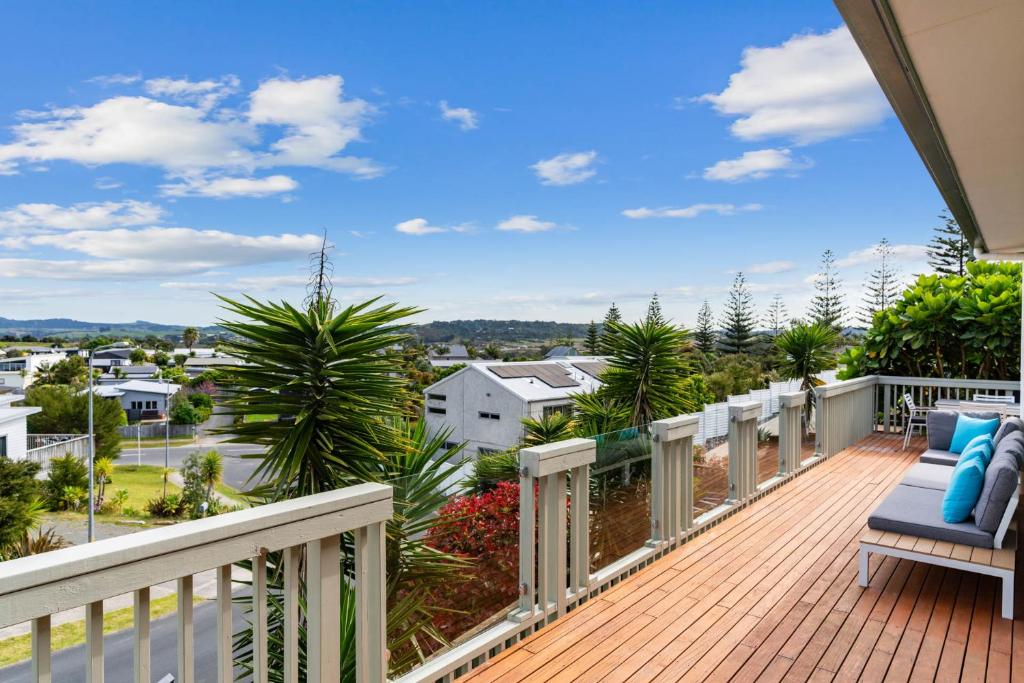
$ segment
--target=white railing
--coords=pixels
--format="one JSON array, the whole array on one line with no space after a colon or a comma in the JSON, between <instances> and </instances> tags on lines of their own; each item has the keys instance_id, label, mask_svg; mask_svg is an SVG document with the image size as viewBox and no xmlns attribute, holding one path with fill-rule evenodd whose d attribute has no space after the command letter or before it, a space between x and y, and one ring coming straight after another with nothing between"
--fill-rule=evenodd
<instances>
[{"instance_id":1,"label":"white railing","mask_svg":"<svg viewBox=\"0 0 1024 683\"><path fill-rule=\"evenodd\" d=\"M88 453L88 436L79 434L28 434L26 455L27 459L40 464L42 472L48 470L51 459L69 454L82 458L86 457Z\"/></svg>"},{"instance_id":2,"label":"white railing","mask_svg":"<svg viewBox=\"0 0 1024 683\"><path fill-rule=\"evenodd\" d=\"M177 580L178 683L193 683L195 676L192 591L194 574L213 569L217 571L217 680L222 683L233 681L232 646L232 564L252 560L253 681L264 683L268 678L268 658L266 558L268 552L284 551L284 589L273 597L284 605L284 669L281 678L288 683L298 683L300 601L306 605L307 681L338 681L340 676L340 604L342 580L340 534L354 532L356 613L356 667L359 681L384 681L387 669L385 630L384 525L392 516L392 488L378 484L361 485L105 540L0 563L0 628L31 621L33 682L51 682L51 614L85 606L87 680L96 683L103 681L103 600L133 592L135 612L133 681L152 681L149 619L150 587ZM300 595L300 583L306 586L305 595Z\"/></svg>"},{"instance_id":3,"label":"white railing","mask_svg":"<svg viewBox=\"0 0 1024 683\"><path fill-rule=\"evenodd\" d=\"M877 422L885 433L902 429L907 412L904 405L904 395L909 393L918 407L933 407L938 400L972 401L976 394L992 394L1012 397L1015 393L1019 394L1021 386L1018 380L1009 380L947 379L942 378L915 378L878 375L879 395L876 401L879 416Z\"/></svg>"},{"instance_id":4,"label":"white railing","mask_svg":"<svg viewBox=\"0 0 1024 683\"><path fill-rule=\"evenodd\" d=\"M779 470L775 476L757 486L757 425L765 406L752 401L731 406L728 499L723 505L695 517L693 447L698 433L699 415L685 415L651 423L650 537L640 548L591 573L590 569L589 523L591 514L588 486L591 465L595 462L598 445L594 439L574 439L520 450L520 524L519 603L506 619L482 631L399 678L399 683L429 683L451 681L555 620L792 478L822 459L817 457L801 461L801 417L805 394L789 392L775 398L780 416Z\"/></svg>"}]
</instances>

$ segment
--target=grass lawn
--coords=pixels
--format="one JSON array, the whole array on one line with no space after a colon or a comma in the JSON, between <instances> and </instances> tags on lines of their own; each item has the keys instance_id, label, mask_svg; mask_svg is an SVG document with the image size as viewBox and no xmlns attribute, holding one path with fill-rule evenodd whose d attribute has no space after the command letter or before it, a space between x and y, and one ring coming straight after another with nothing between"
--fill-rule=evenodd
<instances>
[{"instance_id":1,"label":"grass lawn","mask_svg":"<svg viewBox=\"0 0 1024 683\"><path fill-rule=\"evenodd\" d=\"M161 497L163 490L162 467L147 465L116 465L110 482L106 487L106 494L108 501L118 489L127 489L129 496L125 508L133 508L141 513L145 510L146 505L150 500ZM167 488L168 494L180 494L180 488L169 482Z\"/></svg>"},{"instance_id":2,"label":"grass lawn","mask_svg":"<svg viewBox=\"0 0 1024 683\"><path fill-rule=\"evenodd\" d=\"M244 422L250 423L275 421L279 418L277 415L267 414L250 414L244 416Z\"/></svg>"},{"instance_id":3,"label":"grass lawn","mask_svg":"<svg viewBox=\"0 0 1024 683\"><path fill-rule=\"evenodd\" d=\"M85 620L79 620L58 625L53 628L51 634L51 649L55 651L85 643ZM31 634L25 634L0 641L0 668L31 658ZM133 607L128 607L105 613L103 620L103 633L108 634L133 627ZM150 606L151 620L176 612L177 596L172 594L151 600ZM195 596L192 602L197 603L203 599Z\"/></svg>"}]
</instances>

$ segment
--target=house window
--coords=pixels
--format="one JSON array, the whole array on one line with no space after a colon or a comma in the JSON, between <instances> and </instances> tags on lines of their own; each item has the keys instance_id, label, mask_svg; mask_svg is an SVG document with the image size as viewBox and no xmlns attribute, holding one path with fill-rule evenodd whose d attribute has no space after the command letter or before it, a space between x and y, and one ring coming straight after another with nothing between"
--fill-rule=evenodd
<instances>
[{"instance_id":1,"label":"house window","mask_svg":"<svg viewBox=\"0 0 1024 683\"><path fill-rule=\"evenodd\" d=\"M143 405L141 401L131 401L131 410L141 410Z\"/></svg>"},{"instance_id":2,"label":"house window","mask_svg":"<svg viewBox=\"0 0 1024 683\"><path fill-rule=\"evenodd\" d=\"M148 410L156 410L157 408L157 401L153 400L154 401L146 401L145 404L145 409Z\"/></svg>"},{"instance_id":3,"label":"house window","mask_svg":"<svg viewBox=\"0 0 1024 683\"><path fill-rule=\"evenodd\" d=\"M431 400L444 401L446 400L446 395L442 394L438 394L428 393L427 398Z\"/></svg>"},{"instance_id":4,"label":"house window","mask_svg":"<svg viewBox=\"0 0 1024 683\"><path fill-rule=\"evenodd\" d=\"M479 418L483 419L500 420L500 414L482 411L478 412Z\"/></svg>"},{"instance_id":5,"label":"house window","mask_svg":"<svg viewBox=\"0 0 1024 683\"><path fill-rule=\"evenodd\" d=\"M460 444L460 442L454 441L446 441L444 444L444 449L449 450L458 447Z\"/></svg>"},{"instance_id":6,"label":"house window","mask_svg":"<svg viewBox=\"0 0 1024 683\"><path fill-rule=\"evenodd\" d=\"M543 417L546 418L556 414L572 415L572 404L561 404L563 405L543 406Z\"/></svg>"},{"instance_id":7,"label":"house window","mask_svg":"<svg viewBox=\"0 0 1024 683\"><path fill-rule=\"evenodd\" d=\"M8 455L7 446L7 436L0 436L0 457L5 457Z\"/></svg>"},{"instance_id":8,"label":"house window","mask_svg":"<svg viewBox=\"0 0 1024 683\"><path fill-rule=\"evenodd\" d=\"M446 409L442 408L432 407L428 407L428 412L433 414L446 415Z\"/></svg>"}]
</instances>

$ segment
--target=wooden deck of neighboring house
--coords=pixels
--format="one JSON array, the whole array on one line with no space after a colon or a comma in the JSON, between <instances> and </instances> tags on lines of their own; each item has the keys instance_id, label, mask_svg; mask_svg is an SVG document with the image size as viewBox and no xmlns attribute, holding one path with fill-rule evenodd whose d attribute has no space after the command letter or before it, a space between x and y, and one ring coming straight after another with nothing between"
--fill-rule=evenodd
<instances>
[{"instance_id":1,"label":"wooden deck of neighboring house","mask_svg":"<svg viewBox=\"0 0 1024 683\"><path fill-rule=\"evenodd\" d=\"M993 578L891 558L872 559L870 588L857 586L857 548L868 515L925 447L920 438L904 453L901 435L875 435L838 454L732 516L464 677L475 681L820 680L1024 680L1024 618L1010 622L999 617L999 586Z\"/></svg>"}]
</instances>

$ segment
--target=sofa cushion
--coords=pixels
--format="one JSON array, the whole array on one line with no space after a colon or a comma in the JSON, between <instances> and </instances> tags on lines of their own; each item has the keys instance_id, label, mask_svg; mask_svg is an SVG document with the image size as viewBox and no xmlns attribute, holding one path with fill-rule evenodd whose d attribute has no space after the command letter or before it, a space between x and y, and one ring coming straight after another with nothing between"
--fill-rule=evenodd
<instances>
[{"instance_id":1,"label":"sofa cushion","mask_svg":"<svg viewBox=\"0 0 1024 683\"><path fill-rule=\"evenodd\" d=\"M956 428L958 415L962 414L970 417L987 420L1000 418L999 413L992 411L969 412L959 413L954 411L940 410L932 410L927 412L927 433L929 449L949 452L953 434Z\"/></svg>"},{"instance_id":2,"label":"sofa cushion","mask_svg":"<svg viewBox=\"0 0 1024 683\"><path fill-rule=\"evenodd\" d=\"M996 454L1003 452L1007 452L1011 454L1015 457L1019 469L1024 469L1024 432L1013 432L1000 440L999 444L996 448Z\"/></svg>"},{"instance_id":3,"label":"sofa cushion","mask_svg":"<svg viewBox=\"0 0 1024 683\"><path fill-rule=\"evenodd\" d=\"M924 463L942 465L952 467L958 463L959 456L948 451L932 449L930 448L923 453L919 458L920 463Z\"/></svg>"},{"instance_id":4,"label":"sofa cushion","mask_svg":"<svg viewBox=\"0 0 1024 683\"><path fill-rule=\"evenodd\" d=\"M998 416L991 419L979 419L963 414L959 414L956 424L949 449L953 453L962 453L971 440L980 435L993 436L1001 423Z\"/></svg>"},{"instance_id":5,"label":"sofa cushion","mask_svg":"<svg viewBox=\"0 0 1024 683\"><path fill-rule=\"evenodd\" d=\"M975 508L975 518L977 526L984 531L995 534L1011 497L1016 494L1019 474L1019 467L1014 455L1005 449L993 457L985 472L983 487Z\"/></svg>"},{"instance_id":6,"label":"sofa cushion","mask_svg":"<svg viewBox=\"0 0 1024 683\"><path fill-rule=\"evenodd\" d=\"M985 468L983 461L979 458L971 458L957 464L953 472L950 483L945 492L942 505L942 515L944 520L949 523L965 522L970 516L977 503L984 484Z\"/></svg>"},{"instance_id":7,"label":"sofa cushion","mask_svg":"<svg viewBox=\"0 0 1024 683\"><path fill-rule=\"evenodd\" d=\"M905 485L896 486L868 518L868 526L873 529L986 548L993 548L993 535L980 529L971 521L956 523L947 523L942 519L941 508L944 495L942 491Z\"/></svg>"},{"instance_id":8,"label":"sofa cushion","mask_svg":"<svg viewBox=\"0 0 1024 683\"><path fill-rule=\"evenodd\" d=\"M901 485L913 486L941 491L945 491L949 484L954 468L946 465L923 463L918 463L909 468L902 481Z\"/></svg>"},{"instance_id":9,"label":"sofa cushion","mask_svg":"<svg viewBox=\"0 0 1024 683\"><path fill-rule=\"evenodd\" d=\"M1024 433L1024 422L1018 417L1011 416L1005 419L997 431L993 439L994 446L998 446L999 442L1006 436L1015 432Z\"/></svg>"},{"instance_id":10,"label":"sofa cushion","mask_svg":"<svg viewBox=\"0 0 1024 683\"><path fill-rule=\"evenodd\" d=\"M958 459L958 464L972 457L979 457L982 461L984 466L987 467L992 458L994 450L991 437L987 435L981 435L971 440L960 455Z\"/></svg>"}]
</instances>

